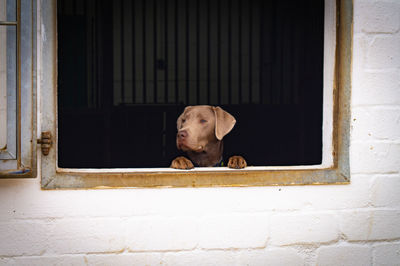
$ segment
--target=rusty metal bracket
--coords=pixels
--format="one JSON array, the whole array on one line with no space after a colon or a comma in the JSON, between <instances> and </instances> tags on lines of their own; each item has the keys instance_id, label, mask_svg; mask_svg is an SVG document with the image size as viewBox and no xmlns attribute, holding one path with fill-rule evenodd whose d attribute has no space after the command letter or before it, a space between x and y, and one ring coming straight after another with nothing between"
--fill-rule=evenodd
<instances>
[{"instance_id":1,"label":"rusty metal bracket","mask_svg":"<svg viewBox=\"0 0 400 266\"><path fill-rule=\"evenodd\" d=\"M49 154L50 149L52 145L52 139L51 132L49 131L45 131L41 133L41 138L37 140L37 143L42 145L41 146L42 154L46 156Z\"/></svg>"}]
</instances>

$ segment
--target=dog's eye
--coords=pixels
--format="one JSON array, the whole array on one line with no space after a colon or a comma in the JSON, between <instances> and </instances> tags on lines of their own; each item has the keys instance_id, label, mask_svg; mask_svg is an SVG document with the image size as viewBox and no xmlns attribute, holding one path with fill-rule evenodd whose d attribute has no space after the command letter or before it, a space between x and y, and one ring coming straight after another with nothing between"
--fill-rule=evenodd
<instances>
[{"instance_id":1,"label":"dog's eye","mask_svg":"<svg viewBox=\"0 0 400 266\"><path fill-rule=\"evenodd\" d=\"M204 119L201 119L200 122L202 123L206 123L208 121Z\"/></svg>"},{"instance_id":2,"label":"dog's eye","mask_svg":"<svg viewBox=\"0 0 400 266\"><path fill-rule=\"evenodd\" d=\"M184 123L186 120L187 119L182 119L182 123Z\"/></svg>"}]
</instances>

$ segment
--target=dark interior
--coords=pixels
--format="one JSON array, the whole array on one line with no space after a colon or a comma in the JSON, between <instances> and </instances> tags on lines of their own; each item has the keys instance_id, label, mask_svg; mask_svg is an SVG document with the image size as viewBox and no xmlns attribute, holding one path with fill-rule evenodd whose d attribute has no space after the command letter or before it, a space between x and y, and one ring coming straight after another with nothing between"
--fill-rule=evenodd
<instances>
[{"instance_id":1,"label":"dark interior","mask_svg":"<svg viewBox=\"0 0 400 266\"><path fill-rule=\"evenodd\" d=\"M248 0L149 0L118 1L104 0L58 0L58 163L60 167L73 168L115 168L168 167L172 159L179 154L175 146L176 120L186 105L206 104L220 106L235 116L237 123L233 130L224 138L224 156L225 160L231 155L243 155L250 165L260 166L279 165L303 165L320 164L322 160L322 140L324 0L272 0L268 1Z\"/></svg>"}]
</instances>

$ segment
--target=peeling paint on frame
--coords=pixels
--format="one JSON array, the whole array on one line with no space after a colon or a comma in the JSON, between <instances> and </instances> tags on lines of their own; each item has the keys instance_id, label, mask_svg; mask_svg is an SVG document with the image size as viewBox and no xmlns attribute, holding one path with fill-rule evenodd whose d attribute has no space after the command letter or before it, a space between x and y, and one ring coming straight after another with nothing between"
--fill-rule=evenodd
<instances>
[{"instance_id":1,"label":"peeling paint on frame","mask_svg":"<svg viewBox=\"0 0 400 266\"><path fill-rule=\"evenodd\" d=\"M350 183L349 156L349 141L351 78L353 22L353 0L336 0L336 45L334 73L333 138L333 165L327 168L321 168L320 166L310 167L261 168L251 167L241 170L233 170L225 168L214 170L208 168L188 171L165 169L154 169L154 171L145 171L129 169L65 169L57 168L57 140L55 147L51 149L49 155L41 157L42 167L42 189L74 189L131 187L135 188L200 187L216 187L286 185L309 185L346 184ZM48 99L41 103L42 124L41 131L51 131L53 136L57 136L57 75L56 2L51 0L40 0L38 8L41 28L38 32L39 35L47 37L47 41L37 44L42 45L40 49L41 73L46 73L41 82L41 99Z\"/></svg>"},{"instance_id":2,"label":"peeling paint on frame","mask_svg":"<svg viewBox=\"0 0 400 266\"><path fill-rule=\"evenodd\" d=\"M36 85L36 52L35 54L36 41L34 33L36 28L36 0L17 0L17 21L9 23L5 22L1 24L17 25L17 72L16 121L9 121L16 124L15 136L16 148L16 152L8 159L0 159L0 178L29 178L36 177L37 173L36 140Z\"/></svg>"}]
</instances>

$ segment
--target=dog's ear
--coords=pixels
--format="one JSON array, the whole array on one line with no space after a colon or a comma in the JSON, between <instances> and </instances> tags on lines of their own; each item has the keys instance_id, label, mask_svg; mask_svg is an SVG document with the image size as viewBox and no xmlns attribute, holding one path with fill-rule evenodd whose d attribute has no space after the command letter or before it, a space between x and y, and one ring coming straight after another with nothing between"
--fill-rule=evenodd
<instances>
[{"instance_id":1,"label":"dog's ear","mask_svg":"<svg viewBox=\"0 0 400 266\"><path fill-rule=\"evenodd\" d=\"M213 109L215 116L215 134L218 140L222 140L222 138L232 130L236 122L235 118L230 114L219 107L213 107Z\"/></svg>"}]
</instances>

